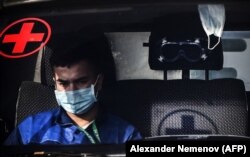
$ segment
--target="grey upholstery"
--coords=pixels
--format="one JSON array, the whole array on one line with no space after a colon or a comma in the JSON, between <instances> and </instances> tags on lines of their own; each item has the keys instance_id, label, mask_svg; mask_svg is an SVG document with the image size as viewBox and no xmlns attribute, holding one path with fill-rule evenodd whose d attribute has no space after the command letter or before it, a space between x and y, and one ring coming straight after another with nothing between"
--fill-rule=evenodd
<instances>
[{"instance_id":1,"label":"grey upholstery","mask_svg":"<svg viewBox=\"0 0 250 157\"><path fill-rule=\"evenodd\" d=\"M133 80L119 81L116 86L106 91L102 101L103 105L108 110L123 117L137 126L144 136L172 135L175 134L206 134L239 135L247 135L247 106L244 83L240 80L234 79L219 79L210 81L198 80L171 80L167 81L157 80Z\"/></svg>"},{"instance_id":2,"label":"grey upholstery","mask_svg":"<svg viewBox=\"0 0 250 157\"><path fill-rule=\"evenodd\" d=\"M43 49L42 57L41 62L41 83L48 86L54 86L53 75L49 60L53 52L52 49L51 49L47 46L46 45Z\"/></svg>"},{"instance_id":3,"label":"grey upholstery","mask_svg":"<svg viewBox=\"0 0 250 157\"><path fill-rule=\"evenodd\" d=\"M17 99L16 110L16 125L20 123L23 119L29 115L48 110L55 107L58 107L55 97L54 92L54 88L52 87L46 86L36 82L27 81L23 81L19 89L18 100Z\"/></svg>"}]
</instances>

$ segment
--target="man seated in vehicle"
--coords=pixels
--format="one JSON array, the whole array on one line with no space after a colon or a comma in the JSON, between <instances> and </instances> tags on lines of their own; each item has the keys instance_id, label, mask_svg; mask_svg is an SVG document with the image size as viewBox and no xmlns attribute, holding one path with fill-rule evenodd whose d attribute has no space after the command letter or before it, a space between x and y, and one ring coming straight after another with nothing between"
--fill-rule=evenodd
<instances>
[{"instance_id":1,"label":"man seated in vehicle","mask_svg":"<svg viewBox=\"0 0 250 157\"><path fill-rule=\"evenodd\" d=\"M141 139L141 135L135 127L126 121L116 116L103 112L100 107L98 100L100 91L102 88L104 78L103 69L105 63L100 56L100 51L110 51L110 47L104 41L106 38L103 33L97 35L93 35L91 40L85 41L78 44L66 45L59 45L66 47L61 49L60 52L56 51L52 54L50 60L54 75L55 87L55 94L59 108L49 111L30 116L17 126L4 143L5 145L34 144L96 144L100 143L119 144L124 143L129 140Z\"/></svg>"}]
</instances>

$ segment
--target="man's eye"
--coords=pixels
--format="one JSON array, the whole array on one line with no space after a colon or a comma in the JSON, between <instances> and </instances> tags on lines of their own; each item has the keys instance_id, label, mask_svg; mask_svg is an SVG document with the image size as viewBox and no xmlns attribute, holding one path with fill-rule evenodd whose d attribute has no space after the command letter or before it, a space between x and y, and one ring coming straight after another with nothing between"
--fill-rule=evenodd
<instances>
[{"instance_id":1,"label":"man's eye","mask_svg":"<svg viewBox=\"0 0 250 157\"><path fill-rule=\"evenodd\" d=\"M70 83L64 82L59 82L59 85L64 86L66 86Z\"/></svg>"},{"instance_id":2,"label":"man's eye","mask_svg":"<svg viewBox=\"0 0 250 157\"><path fill-rule=\"evenodd\" d=\"M77 82L81 84L86 84L88 82L85 80L81 80Z\"/></svg>"}]
</instances>

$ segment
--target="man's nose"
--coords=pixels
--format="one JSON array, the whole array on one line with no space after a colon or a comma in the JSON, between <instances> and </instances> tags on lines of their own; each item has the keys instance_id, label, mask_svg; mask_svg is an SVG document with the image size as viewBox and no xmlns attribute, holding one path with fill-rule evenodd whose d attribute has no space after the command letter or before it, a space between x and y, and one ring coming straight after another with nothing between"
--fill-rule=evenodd
<instances>
[{"instance_id":1,"label":"man's nose","mask_svg":"<svg viewBox=\"0 0 250 157\"><path fill-rule=\"evenodd\" d=\"M70 83L68 90L71 91L78 90L78 86L74 83Z\"/></svg>"}]
</instances>

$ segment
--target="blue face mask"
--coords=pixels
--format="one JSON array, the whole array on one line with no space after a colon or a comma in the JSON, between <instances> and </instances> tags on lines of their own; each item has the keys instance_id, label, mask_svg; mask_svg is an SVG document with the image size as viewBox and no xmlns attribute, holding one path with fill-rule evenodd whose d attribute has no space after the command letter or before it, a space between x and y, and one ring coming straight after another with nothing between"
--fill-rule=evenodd
<instances>
[{"instance_id":1,"label":"blue face mask","mask_svg":"<svg viewBox=\"0 0 250 157\"><path fill-rule=\"evenodd\" d=\"M71 91L61 91L55 90L55 94L58 104L63 107L66 111L75 114L83 114L90 110L93 106L97 99L95 95L94 89L94 85L93 84L88 88L87 88Z\"/></svg>"}]
</instances>

